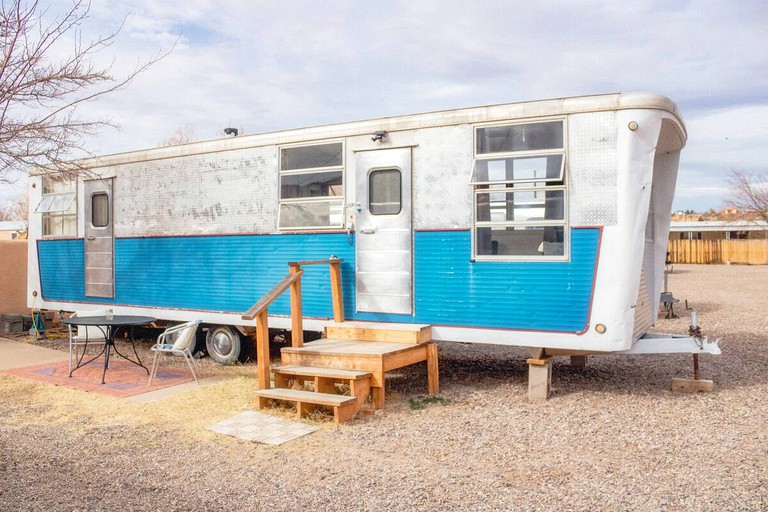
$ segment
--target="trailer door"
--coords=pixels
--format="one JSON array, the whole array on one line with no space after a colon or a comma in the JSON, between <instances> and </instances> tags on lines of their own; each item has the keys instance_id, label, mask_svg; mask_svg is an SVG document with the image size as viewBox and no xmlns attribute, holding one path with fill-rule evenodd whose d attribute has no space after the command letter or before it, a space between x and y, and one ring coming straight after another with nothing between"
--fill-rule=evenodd
<instances>
[{"instance_id":1,"label":"trailer door","mask_svg":"<svg viewBox=\"0 0 768 512\"><path fill-rule=\"evenodd\" d=\"M356 153L356 194L359 207L356 224L356 311L400 314L412 314L413 303L412 254L411 177L411 148L397 148L393 149L366 151Z\"/></svg>"},{"instance_id":2,"label":"trailer door","mask_svg":"<svg viewBox=\"0 0 768 512\"><path fill-rule=\"evenodd\" d=\"M84 182L85 216L85 296L92 297L114 298L114 253L112 179L89 180Z\"/></svg>"}]
</instances>

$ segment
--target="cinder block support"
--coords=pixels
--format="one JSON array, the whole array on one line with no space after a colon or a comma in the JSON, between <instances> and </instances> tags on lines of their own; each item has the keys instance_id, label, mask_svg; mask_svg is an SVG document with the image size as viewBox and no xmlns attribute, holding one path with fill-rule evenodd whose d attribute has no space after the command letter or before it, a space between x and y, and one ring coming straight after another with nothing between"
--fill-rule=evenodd
<instances>
[{"instance_id":1,"label":"cinder block support","mask_svg":"<svg viewBox=\"0 0 768 512\"><path fill-rule=\"evenodd\" d=\"M714 383L712 380L698 379L694 379L672 378L672 391L679 392L689 393L712 392L714 389Z\"/></svg>"},{"instance_id":2,"label":"cinder block support","mask_svg":"<svg viewBox=\"0 0 768 512\"><path fill-rule=\"evenodd\" d=\"M587 361L588 355L570 355L570 366L575 367L583 368L587 366Z\"/></svg>"},{"instance_id":3,"label":"cinder block support","mask_svg":"<svg viewBox=\"0 0 768 512\"><path fill-rule=\"evenodd\" d=\"M551 387L552 365L553 357L543 357L545 358L527 359L529 366L529 377L528 400L531 402L539 402L546 401L550 395Z\"/></svg>"}]
</instances>

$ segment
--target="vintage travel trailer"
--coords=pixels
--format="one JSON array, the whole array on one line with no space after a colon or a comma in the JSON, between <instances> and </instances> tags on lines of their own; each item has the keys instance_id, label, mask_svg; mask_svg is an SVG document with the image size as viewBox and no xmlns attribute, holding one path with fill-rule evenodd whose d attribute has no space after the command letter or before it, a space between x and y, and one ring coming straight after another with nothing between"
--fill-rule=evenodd
<instances>
[{"instance_id":1,"label":"vintage travel trailer","mask_svg":"<svg viewBox=\"0 0 768 512\"><path fill-rule=\"evenodd\" d=\"M524 346L544 354L687 352L702 350L695 338L646 334L655 321L662 285L671 208L680 153L686 142L686 130L675 103L660 95L635 93L598 95L497 105L409 115L244 136L104 156L80 162L80 177L72 182L38 170L31 175L29 239L29 306L68 311L108 306L118 314L143 314L170 321L203 320L209 353L219 362L234 362L244 345L241 335L253 325L241 316L288 272L288 261L341 259L344 318L349 320L432 325L432 339ZM327 266L306 267L302 282L304 327L318 332L333 314ZM269 328L290 329L289 297L282 297L269 310Z\"/></svg>"}]
</instances>

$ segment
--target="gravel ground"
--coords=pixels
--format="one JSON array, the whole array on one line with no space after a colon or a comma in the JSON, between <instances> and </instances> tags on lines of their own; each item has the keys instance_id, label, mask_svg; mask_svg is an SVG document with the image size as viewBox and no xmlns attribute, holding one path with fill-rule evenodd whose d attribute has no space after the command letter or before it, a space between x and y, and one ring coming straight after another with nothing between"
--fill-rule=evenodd
<instances>
[{"instance_id":1,"label":"gravel ground","mask_svg":"<svg viewBox=\"0 0 768 512\"><path fill-rule=\"evenodd\" d=\"M701 328L711 338L722 337L723 356L701 356L702 377L715 379L715 393L694 395L671 393L671 378L692 375L690 355L590 357L588 368L570 368L567 358L556 358L553 398L542 404L527 404L527 369L521 349L448 343L440 344L441 385L446 404L434 403L415 411L408 403L427 388L423 366L391 375L385 410L337 428L327 424L319 432L279 447L269 447L207 433L204 426L242 411L254 383L251 365L219 371L241 373L240 392L215 386L154 406L142 406L0 376L0 510L70 511L81 510L212 510L581 510L768 511L768 356L766 352L768 267L678 265L670 279L670 291L698 309ZM656 331L685 333L688 319L661 320ZM196 421L185 420L186 409L199 412Z\"/></svg>"}]
</instances>

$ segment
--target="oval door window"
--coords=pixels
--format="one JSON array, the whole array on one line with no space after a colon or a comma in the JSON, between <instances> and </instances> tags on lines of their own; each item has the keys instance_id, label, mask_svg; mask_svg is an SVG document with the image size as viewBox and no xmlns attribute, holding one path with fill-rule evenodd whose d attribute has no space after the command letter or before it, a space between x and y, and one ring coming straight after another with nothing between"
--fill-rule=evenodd
<instances>
[{"instance_id":1,"label":"oval door window","mask_svg":"<svg viewBox=\"0 0 768 512\"><path fill-rule=\"evenodd\" d=\"M369 210L372 215L395 215L400 213L402 197L401 173L399 169L383 169L371 171L369 175Z\"/></svg>"},{"instance_id":2,"label":"oval door window","mask_svg":"<svg viewBox=\"0 0 768 512\"><path fill-rule=\"evenodd\" d=\"M92 217L91 222L92 226L97 228L109 226L109 201L108 194L104 193L98 193L93 195L92 196Z\"/></svg>"}]
</instances>

